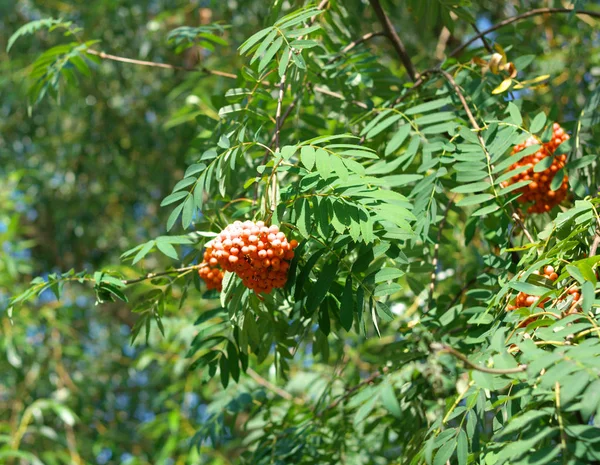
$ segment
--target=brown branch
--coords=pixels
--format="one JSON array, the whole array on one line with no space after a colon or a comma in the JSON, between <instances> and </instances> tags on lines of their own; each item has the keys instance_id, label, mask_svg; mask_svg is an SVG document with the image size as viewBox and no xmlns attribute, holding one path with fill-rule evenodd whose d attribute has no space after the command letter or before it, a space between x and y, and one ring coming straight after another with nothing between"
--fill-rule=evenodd
<instances>
[{"instance_id":1,"label":"brown branch","mask_svg":"<svg viewBox=\"0 0 600 465\"><path fill-rule=\"evenodd\" d=\"M186 71L196 71L205 73L211 75L229 78L232 79L237 79L237 76L234 74L216 70L211 70L204 67L197 68L191 67L183 67L165 63L160 63L148 61L133 59L109 54L92 49L87 49L86 52L91 55L97 56L102 59L150 67Z\"/></svg>"},{"instance_id":2,"label":"brown branch","mask_svg":"<svg viewBox=\"0 0 600 465\"><path fill-rule=\"evenodd\" d=\"M385 34L391 42L395 50L407 71L411 80L415 82L419 76L405 47L389 18L384 11L379 1L380 0L369 0L378 18L384 29Z\"/></svg>"},{"instance_id":3,"label":"brown branch","mask_svg":"<svg viewBox=\"0 0 600 465\"><path fill-rule=\"evenodd\" d=\"M527 229L524 223L521 218L517 212L513 212L512 215L512 219L519 225L522 230L524 234L531 243L535 243L535 241L532 236Z\"/></svg>"},{"instance_id":4,"label":"brown branch","mask_svg":"<svg viewBox=\"0 0 600 465\"><path fill-rule=\"evenodd\" d=\"M483 34L481 37L484 47L490 54L494 53L494 50L487 40ZM474 29L477 34L481 34L481 31L480 31L475 23L470 23L472 28Z\"/></svg>"},{"instance_id":5,"label":"brown branch","mask_svg":"<svg viewBox=\"0 0 600 465\"><path fill-rule=\"evenodd\" d=\"M436 242L434 246L434 254L432 262L433 268L429 289L428 304L428 308L430 308L433 299L433 295L436 282L436 278L437 274L436 272L439 256L439 249L442 236L443 230L447 221L448 215L454 200L454 195L447 203L444 215L438 227L438 231L437 238Z\"/></svg>"},{"instance_id":6,"label":"brown branch","mask_svg":"<svg viewBox=\"0 0 600 465\"><path fill-rule=\"evenodd\" d=\"M600 12L597 12L585 10L575 10L568 8L538 8L519 15L508 18L500 22L485 30L478 33L473 37L459 46L450 53L449 57L453 57L459 54L471 44L491 32L513 23L530 17L549 13L553 14L570 13L585 15L593 17L600 18Z\"/></svg>"},{"instance_id":7,"label":"brown branch","mask_svg":"<svg viewBox=\"0 0 600 465\"><path fill-rule=\"evenodd\" d=\"M319 93L339 99L344 100L346 100L344 96L340 93L332 91L329 90L319 86L314 86L312 87L315 92ZM363 102L354 100L351 103L363 109L368 109L368 105Z\"/></svg>"},{"instance_id":8,"label":"brown branch","mask_svg":"<svg viewBox=\"0 0 600 465\"><path fill-rule=\"evenodd\" d=\"M145 280L152 279L162 276L173 274L178 274L208 266L204 263L194 265L166 271L153 273L148 273L147 275L137 278L129 280L122 280L123 284L129 285L141 282Z\"/></svg>"},{"instance_id":9,"label":"brown branch","mask_svg":"<svg viewBox=\"0 0 600 465\"><path fill-rule=\"evenodd\" d=\"M595 256L597 252L597 250L600 245L600 233L597 231L595 235L592 243L590 247L589 254L588 256L591 257Z\"/></svg>"},{"instance_id":10,"label":"brown branch","mask_svg":"<svg viewBox=\"0 0 600 465\"><path fill-rule=\"evenodd\" d=\"M271 391L280 397L286 400L291 401L299 405L303 404L302 400L296 397L284 390L273 384L261 376L255 371L252 368L248 367L246 373L256 382L260 385Z\"/></svg>"},{"instance_id":11,"label":"brown branch","mask_svg":"<svg viewBox=\"0 0 600 465\"><path fill-rule=\"evenodd\" d=\"M435 51L435 58L441 61L444 57L444 53L451 35L451 34L448 28L444 26L439 34L437 43Z\"/></svg>"},{"instance_id":12,"label":"brown branch","mask_svg":"<svg viewBox=\"0 0 600 465\"><path fill-rule=\"evenodd\" d=\"M362 387L368 384L372 383L378 378L389 371L388 367L384 367L381 371L376 371L360 382L354 386L346 390L344 394L333 401L318 414L318 417L329 411L336 408L338 405L349 397L355 392Z\"/></svg>"},{"instance_id":13,"label":"brown branch","mask_svg":"<svg viewBox=\"0 0 600 465\"><path fill-rule=\"evenodd\" d=\"M478 131L478 136L483 149L484 142L479 132L481 129L474 117L462 92L462 91L454 79L451 74L444 70L440 69L437 72L441 73L453 88L461 103L473 128Z\"/></svg>"},{"instance_id":14,"label":"brown branch","mask_svg":"<svg viewBox=\"0 0 600 465\"><path fill-rule=\"evenodd\" d=\"M448 353L460 360L468 367L474 370L491 374L514 374L523 372L527 370L527 365L522 364L515 368L499 369L489 368L478 365L471 361L463 354L451 347L440 343L434 343L429 346L437 353Z\"/></svg>"},{"instance_id":15,"label":"brown branch","mask_svg":"<svg viewBox=\"0 0 600 465\"><path fill-rule=\"evenodd\" d=\"M380 36L387 36L383 31L379 32L370 32L365 34L360 38L353 41L346 46L335 56L331 58L327 61L327 65L328 65L336 61L351 50L361 44L375 37Z\"/></svg>"}]
</instances>

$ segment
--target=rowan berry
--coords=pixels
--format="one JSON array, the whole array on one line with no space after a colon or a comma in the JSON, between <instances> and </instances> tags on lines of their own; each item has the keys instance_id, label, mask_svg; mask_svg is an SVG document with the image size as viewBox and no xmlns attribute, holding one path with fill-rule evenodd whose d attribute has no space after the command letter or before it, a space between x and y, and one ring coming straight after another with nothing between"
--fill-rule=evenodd
<instances>
[{"instance_id":1,"label":"rowan berry","mask_svg":"<svg viewBox=\"0 0 600 465\"><path fill-rule=\"evenodd\" d=\"M250 221L241 222L237 221L229 225L207 244L203 260L210 265L220 265L223 270L236 273L242 280L244 285L258 293L270 293L273 288L280 288L284 286L287 280L287 272L289 268L289 262L294 256L293 249L299 244L294 239L288 243L286 236L276 225L267 226L261 221L255 223ZM208 276L203 267L201 276ZM222 271L218 270L221 275L222 281Z\"/></svg>"},{"instance_id":2,"label":"rowan berry","mask_svg":"<svg viewBox=\"0 0 600 465\"><path fill-rule=\"evenodd\" d=\"M553 192L551 188L552 181L556 173L565 166L566 155L554 156L556 149L570 137L558 124L554 122L552 139L544 144L533 136L513 148L512 153L514 155L528 147L535 145L540 145L540 149L536 153L524 157L509 167L509 171L521 167L527 167L527 170L515 175L511 179L501 184L505 187L524 181L533 180L528 184L515 191L521 194L517 201L521 203L529 204L528 213L540 213L549 211L555 206L559 204L566 198L568 187L568 175L564 175L559 188ZM534 166L547 157L553 157L551 165L546 169L538 173L534 172Z\"/></svg>"}]
</instances>

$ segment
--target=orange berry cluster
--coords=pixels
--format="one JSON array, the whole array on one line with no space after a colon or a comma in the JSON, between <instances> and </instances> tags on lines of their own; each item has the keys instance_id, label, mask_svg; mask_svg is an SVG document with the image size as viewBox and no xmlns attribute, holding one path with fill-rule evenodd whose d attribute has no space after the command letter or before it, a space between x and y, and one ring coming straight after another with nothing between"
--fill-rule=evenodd
<instances>
[{"instance_id":1,"label":"orange berry cluster","mask_svg":"<svg viewBox=\"0 0 600 465\"><path fill-rule=\"evenodd\" d=\"M206 250L204 254L204 260L207 265L214 268L219 266L224 270L235 273L241 278L244 285L258 293L270 293L273 288L280 288L284 286L287 280L287 272L289 268L289 262L294 256L294 249L299 245L296 240L287 241L285 234L275 225L267 226L261 220L255 223L251 221L237 221L229 225L214 239L206 244Z\"/></svg>"},{"instance_id":2,"label":"orange berry cluster","mask_svg":"<svg viewBox=\"0 0 600 465\"><path fill-rule=\"evenodd\" d=\"M199 269L199 276L205 281L208 290L215 289L220 292L222 289L222 283L224 272L220 268L211 266L207 264ZM206 264L206 251L204 257Z\"/></svg>"},{"instance_id":3,"label":"orange berry cluster","mask_svg":"<svg viewBox=\"0 0 600 465\"><path fill-rule=\"evenodd\" d=\"M515 304L509 304L506 310L511 311L521 307L529 307L537 303L537 307L544 309L544 304L550 299L548 298L541 299L538 297L529 295L520 291L515 300ZM572 304L567 311L563 312L563 316L573 314L578 312L577 308L581 295L580 290L576 287L571 287L567 289L567 295L572 295L573 297ZM559 278L553 266L549 265L544 268L543 273L546 278L552 281L556 281ZM519 327L524 327L537 319L535 318L529 318L519 324ZM537 270L534 274L540 274ZM557 300L564 300L564 297Z\"/></svg>"},{"instance_id":4,"label":"orange berry cluster","mask_svg":"<svg viewBox=\"0 0 600 465\"><path fill-rule=\"evenodd\" d=\"M524 142L514 147L512 151L513 155L533 145L541 145L540 149L536 153L526 156L509 167L509 171L522 166L528 166L527 170L515 175L509 180L501 184L505 187L523 181L532 180L529 184L516 190L522 194L517 200L521 203L529 203L533 204L528 208L528 213L541 213L549 211L564 200L567 194L568 184L568 176L564 176L560 187L555 192L550 188L552 180L557 172L564 167L566 160L566 154L555 157L553 155L558 146L569 139L569 135L558 124L554 122L552 139L546 143L541 143L537 138L532 136ZM552 163L546 170L539 172L534 172L534 166L548 156L554 157Z\"/></svg>"},{"instance_id":5,"label":"orange berry cluster","mask_svg":"<svg viewBox=\"0 0 600 465\"><path fill-rule=\"evenodd\" d=\"M519 292L517 296L515 301L515 305L508 305L507 310L511 311L521 307L529 307L535 303L539 299L538 297L529 295L523 292ZM546 278L554 282L558 277L558 275L555 271L554 266L549 265L544 268L543 273ZM537 307L543 308L545 303L548 299L548 298L538 301ZM532 274L540 274L537 270Z\"/></svg>"}]
</instances>

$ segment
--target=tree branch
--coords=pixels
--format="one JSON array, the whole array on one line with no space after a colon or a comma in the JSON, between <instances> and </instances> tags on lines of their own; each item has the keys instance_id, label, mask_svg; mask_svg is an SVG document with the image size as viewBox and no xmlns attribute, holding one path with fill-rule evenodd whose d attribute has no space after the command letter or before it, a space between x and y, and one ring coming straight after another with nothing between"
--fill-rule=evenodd
<instances>
[{"instance_id":1,"label":"tree branch","mask_svg":"<svg viewBox=\"0 0 600 465\"><path fill-rule=\"evenodd\" d=\"M454 200L454 195L447 203L444 215L438 227L438 231L437 238L436 242L434 246L434 254L432 262L433 270L431 276L431 280L429 288L428 305L428 309L430 309L433 298L433 295L436 282L436 278L437 274L436 271L438 262L439 254L439 249L442 236L443 230L447 221L448 215Z\"/></svg>"},{"instance_id":2,"label":"tree branch","mask_svg":"<svg viewBox=\"0 0 600 465\"><path fill-rule=\"evenodd\" d=\"M270 391L274 393L285 400L292 401L298 405L302 405L303 403L299 398L295 397L291 394L275 385L270 382L261 376L255 371L252 368L248 367L246 373L256 382Z\"/></svg>"},{"instance_id":3,"label":"tree branch","mask_svg":"<svg viewBox=\"0 0 600 465\"><path fill-rule=\"evenodd\" d=\"M523 372L527 370L527 365L522 364L515 368L499 369L489 368L478 365L471 361L463 354L451 347L440 343L434 343L429 347L437 353L448 353L460 360L467 366L472 369L478 371L491 374L513 374Z\"/></svg>"},{"instance_id":4,"label":"tree branch","mask_svg":"<svg viewBox=\"0 0 600 465\"><path fill-rule=\"evenodd\" d=\"M320 413L317 415L320 416L329 411L336 408L339 404L345 400L364 385L371 384L378 378L389 371L388 367L384 367L381 371L376 371L360 382L352 387L346 390L344 394L333 401Z\"/></svg>"},{"instance_id":5,"label":"tree branch","mask_svg":"<svg viewBox=\"0 0 600 465\"><path fill-rule=\"evenodd\" d=\"M345 54L354 48L363 43L369 40L374 37L381 36L386 36L386 33L381 31L379 32L370 32L364 35L360 38L353 41L347 45L335 56L329 59L327 62L328 65L338 60Z\"/></svg>"},{"instance_id":6,"label":"tree branch","mask_svg":"<svg viewBox=\"0 0 600 465\"><path fill-rule=\"evenodd\" d=\"M419 76L405 47L389 18L384 11L379 1L380 0L369 0L378 18L384 29L385 34L391 42L399 57L408 73L411 80L415 82Z\"/></svg>"},{"instance_id":7,"label":"tree branch","mask_svg":"<svg viewBox=\"0 0 600 465\"><path fill-rule=\"evenodd\" d=\"M196 68L198 67L183 67L165 63L160 63L148 61L133 59L109 54L92 49L87 49L86 52L91 55L97 56L102 59L150 67L186 71L197 71L216 76L224 77L232 79L237 79L237 76L234 74L216 70L211 70L204 67Z\"/></svg>"},{"instance_id":8,"label":"tree branch","mask_svg":"<svg viewBox=\"0 0 600 465\"><path fill-rule=\"evenodd\" d=\"M600 12L597 12L585 10L579 10L575 11L570 8L538 8L519 15L508 18L500 22L485 30L478 33L473 37L459 46L450 53L449 57L453 57L459 54L470 45L481 38L482 38L489 33L513 23L533 16L545 14L555 14L572 13L590 16L593 17L600 18Z\"/></svg>"},{"instance_id":9,"label":"tree branch","mask_svg":"<svg viewBox=\"0 0 600 465\"><path fill-rule=\"evenodd\" d=\"M129 285L141 282L145 280L153 279L157 277L173 274L178 274L197 269L207 266L206 263L202 263L194 265L161 272L151 273L141 277L129 280L122 280L123 284Z\"/></svg>"}]
</instances>

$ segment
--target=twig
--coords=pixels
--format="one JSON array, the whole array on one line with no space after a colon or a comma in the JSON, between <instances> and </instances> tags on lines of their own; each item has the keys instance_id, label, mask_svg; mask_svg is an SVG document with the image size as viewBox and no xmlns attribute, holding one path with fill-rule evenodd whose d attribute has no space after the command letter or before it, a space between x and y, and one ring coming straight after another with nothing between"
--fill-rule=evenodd
<instances>
[{"instance_id":1,"label":"twig","mask_svg":"<svg viewBox=\"0 0 600 465\"><path fill-rule=\"evenodd\" d=\"M360 38L353 41L343 48L338 54L331 58L327 61L327 65L331 64L339 59L345 54L354 48L363 43L369 40L374 37L387 35L383 32L370 32L365 34Z\"/></svg>"},{"instance_id":2,"label":"twig","mask_svg":"<svg viewBox=\"0 0 600 465\"><path fill-rule=\"evenodd\" d=\"M378 378L389 371L388 367L384 367L381 371L376 371L360 382L352 387L346 390L344 394L333 401L317 416L320 416L329 411L336 408L339 404L345 400L364 385L371 384Z\"/></svg>"},{"instance_id":3,"label":"twig","mask_svg":"<svg viewBox=\"0 0 600 465\"><path fill-rule=\"evenodd\" d=\"M410 58L402 41L398 35L394 27L389 18L384 11L379 1L380 0L369 0L378 18L384 29L385 35L388 37L392 44L409 75L410 79L415 82L419 76Z\"/></svg>"},{"instance_id":4,"label":"twig","mask_svg":"<svg viewBox=\"0 0 600 465\"><path fill-rule=\"evenodd\" d=\"M345 97L340 93L332 91L329 90L319 86L312 86L313 90L316 92L336 98L343 100L345 100ZM350 102L353 104L363 109L369 109L368 105L363 102L355 100L355 101Z\"/></svg>"},{"instance_id":5,"label":"twig","mask_svg":"<svg viewBox=\"0 0 600 465\"><path fill-rule=\"evenodd\" d=\"M129 285L141 282L145 280L152 279L162 276L173 274L178 274L208 266L204 263L194 265L166 271L153 273L148 273L147 275L137 278L129 280L122 280L122 284Z\"/></svg>"},{"instance_id":6,"label":"twig","mask_svg":"<svg viewBox=\"0 0 600 465\"><path fill-rule=\"evenodd\" d=\"M150 67L186 71L199 71L208 74L233 79L237 79L236 75L231 73L215 70L211 70L204 67L197 68L193 67L183 67L165 63L160 63L148 61L133 59L109 54L92 49L87 49L86 53L97 56L102 59Z\"/></svg>"},{"instance_id":7,"label":"twig","mask_svg":"<svg viewBox=\"0 0 600 465\"><path fill-rule=\"evenodd\" d=\"M453 57L459 54L471 44L491 32L518 21L534 16L550 13L554 14L569 13L581 14L593 17L600 18L600 12L597 12L585 10L574 10L570 8L537 8L539 9L534 9L522 14L511 17L499 22L491 27L478 33L473 37L459 46L450 53L449 57Z\"/></svg>"},{"instance_id":8,"label":"twig","mask_svg":"<svg viewBox=\"0 0 600 465\"><path fill-rule=\"evenodd\" d=\"M271 140L270 146L275 145L275 150L279 149L280 143L280 132L285 120L295 106L297 101L296 98L282 116L282 106L286 88L287 75L284 71L279 83L279 89L276 112L276 121L275 130ZM277 178L275 172L276 168L274 166L272 176L272 186L267 185L265 199L266 204L269 196L269 189L272 189L272 196L270 204L271 210L275 210L275 202L277 194ZM317 7L320 10L324 9L327 5L329 0L322 0ZM307 25L310 27L316 20L316 14L307 21ZM268 158L269 150L266 150L263 159L262 164L264 164ZM288 53L288 64L291 57L294 52L290 49ZM255 200L258 195L258 183L255 192ZM302 40L304 36L299 36L298 40Z\"/></svg>"},{"instance_id":9,"label":"twig","mask_svg":"<svg viewBox=\"0 0 600 465\"><path fill-rule=\"evenodd\" d=\"M558 420L558 423L560 431L561 442L561 446L563 458L563 463L567 463L568 460L567 453L566 435L564 429L564 425L563 420L560 409L560 385L557 380L555 383L555 396L556 412Z\"/></svg>"},{"instance_id":10,"label":"twig","mask_svg":"<svg viewBox=\"0 0 600 465\"><path fill-rule=\"evenodd\" d=\"M438 40L435 51L435 58L441 61L444 57L444 53L448 42L451 36L451 34L448 28L444 26L441 31L439 35Z\"/></svg>"},{"instance_id":11,"label":"twig","mask_svg":"<svg viewBox=\"0 0 600 465\"><path fill-rule=\"evenodd\" d=\"M286 400L291 401L299 405L303 404L302 400L296 397L284 390L273 384L261 376L255 371L252 368L248 367L246 373L255 381L260 385L266 388L276 394L280 397Z\"/></svg>"},{"instance_id":12,"label":"twig","mask_svg":"<svg viewBox=\"0 0 600 465\"><path fill-rule=\"evenodd\" d=\"M432 68L426 70L421 73L418 78L413 85L413 86L408 89L407 92L400 96L394 101L394 105L396 105L403 101L408 95L417 89L426 82L427 78L433 74L437 74L440 70L439 66Z\"/></svg>"},{"instance_id":13,"label":"twig","mask_svg":"<svg viewBox=\"0 0 600 465\"><path fill-rule=\"evenodd\" d=\"M464 292L477 282L478 276L474 276L476 277L471 278L461 289L453 299L447 307L447 311L448 310L453 307L460 298ZM481 273L485 273L490 270L490 267L486 267ZM460 328L461 330L464 328Z\"/></svg>"},{"instance_id":14,"label":"twig","mask_svg":"<svg viewBox=\"0 0 600 465\"><path fill-rule=\"evenodd\" d=\"M454 195L447 203L444 215L438 227L438 231L437 238L436 242L434 246L434 253L432 262L433 270L431 276L431 280L429 288L428 305L428 309L430 309L433 298L434 288L435 288L436 280L437 273L436 273L439 255L439 248L442 236L443 230L447 221L448 215L454 200Z\"/></svg>"},{"instance_id":15,"label":"twig","mask_svg":"<svg viewBox=\"0 0 600 465\"><path fill-rule=\"evenodd\" d=\"M451 74L444 70L440 69L437 72L441 73L453 88L461 103L472 126L478 133L477 135L483 148L485 144L484 143L483 139L479 133L481 130L481 128L475 119L473 114L470 109L466 100L460 88L454 79Z\"/></svg>"},{"instance_id":16,"label":"twig","mask_svg":"<svg viewBox=\"0 0 600 465\"><path fill-rule=\"evenodd\" d=\"M600 244L600 232L597 231L590 247L589 254L588 256L591 257L595 256L597 252L597 250Z\"/></svg>"},{"instance_id":17,"label":"twig","mask_svg":"<svg viewBox=\"0 0 600 465\"><path fill-rule=\"evenodd\" d=\"M531 243L535 243L534 239L533 238L527 229L521 218L518 214L517 212L513 212L512 215L513 220L519 225L522 230L524 234Z\"/></svg>"},{"instance_id":18,"label":"twig","mask_svg":"<svg viewBox=\"0 0 600 465\"><path fill-rule=\"evenodd\" d=\"M527 365L521 365L515 368L499 369L489 368L478 365L472 362L463 354L451 347L440 343L434 343L429 347L437 353L449 353L460 360L471 369L491 374L513 374L523 372L527 370Z\"/></svg>"},{"instance_id":19,"label":"twig","mask_svg":"<svg viewBox=\"0 0 600 465\"><path fill-rule=\"evenodd\" d=\"M485 49L490 53L494 53L494 50L489 43L486 38L482 34L481 38L482 41ZM481 33L476 24L475 23L471 23L472 28L474 29L477 34L481 34Z\"/></svg>"}]
</instances>

